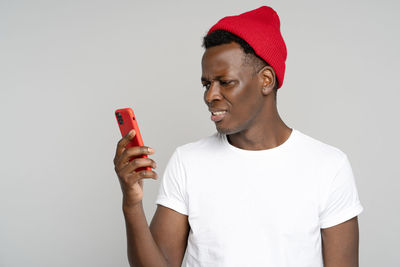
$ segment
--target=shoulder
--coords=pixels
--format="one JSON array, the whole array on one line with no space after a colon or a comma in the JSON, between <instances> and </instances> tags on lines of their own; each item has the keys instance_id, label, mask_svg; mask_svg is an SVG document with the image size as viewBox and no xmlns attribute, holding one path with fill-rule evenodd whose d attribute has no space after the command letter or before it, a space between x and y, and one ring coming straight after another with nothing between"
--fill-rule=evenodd
<instances>
[{"instance_id":1,"label":"shoulder","mask_svg":"<svg viewBox=\"0 0 400 267\"><path fill-rule=\"evenodd\" d=\"M214 153L221 143L221 135L217 132L212 134L190 142L181 145L176 148L176 152L180 155L180 157L188 158L195 157L199 157L203 156L208 153Z\"/></svg>"},{"instance_id":2,"label":"shoulder","mask_svg":"<svg viewBox=\"0 0 400 267\"><path fill-rule=\"evenodd\" d=\"M301 131L297 130L297 134L296 153L300 153L297 156L305 159L323 168L325 167L329 169L335 169L339 168L347 157L345 152L339 148L321 140L313 137Z\"/></svg>"},{"instance_id":3,"label":"shoulder","mask_svg":"<svg viewBox=\"0 0 400 267\"><path fill-rule=\"evenodd\" d=\"M185 154L189 153L198 152L204 150L208 150L213 147L217 147L215 146L221 141L220 136L217 132L212 134L193 141L181 145L176 148L178 150L182 153L186 153Z\"/></svg>"}]
</instances>

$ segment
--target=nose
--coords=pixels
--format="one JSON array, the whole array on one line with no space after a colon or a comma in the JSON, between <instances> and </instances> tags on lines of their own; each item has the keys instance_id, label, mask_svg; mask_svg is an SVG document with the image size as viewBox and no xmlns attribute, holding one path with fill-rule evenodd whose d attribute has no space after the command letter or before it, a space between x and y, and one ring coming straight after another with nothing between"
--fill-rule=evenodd
<instances>
[{"instance_id":1,"label":"nose","mask_svg":"<svg viewBox=\"0 0 400 267\"><path fill-rule=\"evenodd\" d=\"M207 104L209 105L212 101L221 99L220 88L218 84L213 81L212 81L208 90L205 90L204 95L204 99L206 103Z\"/></svg>"}]
</instances>

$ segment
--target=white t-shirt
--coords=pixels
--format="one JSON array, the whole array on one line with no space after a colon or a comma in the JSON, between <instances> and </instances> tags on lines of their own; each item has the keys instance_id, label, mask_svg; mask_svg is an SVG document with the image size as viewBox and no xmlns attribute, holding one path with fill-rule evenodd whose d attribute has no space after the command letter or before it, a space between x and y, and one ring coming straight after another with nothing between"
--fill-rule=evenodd
<instances>
[{"instance_id":1,"label":"white t-shirt","mask_svg":"<svg viewBox=\"0 0 400 267\"><path fill-rule=\"evenodd\" d=\"M347 155L339 149L315 139L293 128L291 135L284 143L272 149L260 150L246 150L235 147L229 143L225 134L215 133L197 141L178 146L172 155L162 177L156 203L168 207L188 216L190 228L186 253L186 267L253 267L257 266L286 267L323 267L320 229L337 225L358 215L363 211L359 198L351 166Z\"/></svg>"}]
</instances>

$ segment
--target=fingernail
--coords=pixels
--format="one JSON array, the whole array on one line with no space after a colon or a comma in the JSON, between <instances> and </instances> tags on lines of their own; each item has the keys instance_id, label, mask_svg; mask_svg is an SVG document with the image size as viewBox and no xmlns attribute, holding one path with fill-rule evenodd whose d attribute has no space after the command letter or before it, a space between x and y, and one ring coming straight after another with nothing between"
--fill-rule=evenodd
<instances>
[{"instance_id":1,"label":"fingernail","mask_svg":"<svg viewBox=\"0 0 400 267\"><path fill-rule=\"evenodd\" d=\"M131 131L130 129L129 136L132 136L134 133L135 132L133 128Z\"/></svg>"},{"instance_id":2,"label":"fingernail","mask_svg":"<svg viewBox=\"0 0 400 267\"><path fill-rule=\"evenodd\" d=\"M154 151L154 149L149 147L148 146L148 151L149 153L153 153Z\"/></svg>"}]
</instances>

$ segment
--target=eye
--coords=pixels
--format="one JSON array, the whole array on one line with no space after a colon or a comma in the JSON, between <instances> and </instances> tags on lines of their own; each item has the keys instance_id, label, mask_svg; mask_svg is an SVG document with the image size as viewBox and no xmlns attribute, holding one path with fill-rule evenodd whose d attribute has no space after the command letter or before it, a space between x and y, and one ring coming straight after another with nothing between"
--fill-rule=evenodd
<instances>
[{"instance_id":1,"label":"eye","mask_svg":"<svg viewBox=\"0 0 400 267\"><path fill-rule=\"evenodd\" d=\"M208 90L210 86L210 83L204 83L202 84L203 88L206 88L204 89Z\"/></svg>"},{"instance_id":2,"label":"eye","mask_svg":"<svg viewBox=\"0 0 400 267\"><path fill-rule=\"evenodd\" d=\"M234 82L230 80L227 81L221 80L220 79L220 84L223 86L227 86L232 84Z\"/></svg>"}]
</instances>

